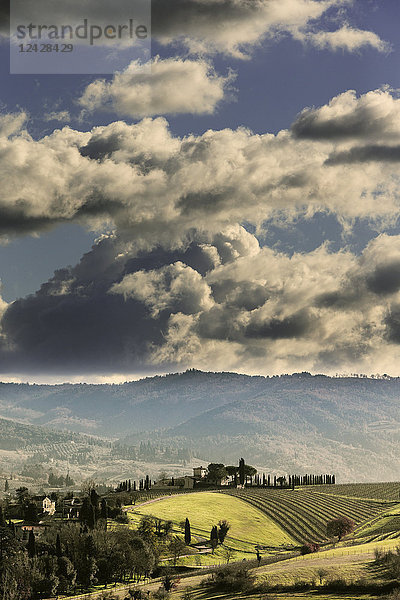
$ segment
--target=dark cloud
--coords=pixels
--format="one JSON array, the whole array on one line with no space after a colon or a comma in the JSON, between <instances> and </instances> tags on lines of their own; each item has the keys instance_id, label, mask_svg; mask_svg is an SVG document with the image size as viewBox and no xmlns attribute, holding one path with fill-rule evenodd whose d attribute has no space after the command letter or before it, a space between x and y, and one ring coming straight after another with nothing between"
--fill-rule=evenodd
<instances>
[{"instance_id":1,"label":"dark cloud","mask_svg":"<svg viewBox=\"0 0 400 600\"><path fill-rule=\"evenodd\" d=\"M385 321L386 329L386 334L388 341L392 342L396 344L400 344L400 305L397 304L391 307L391 309L386 317Z\"/></svg>"},{"instance_id":2,"label":"dark cloud","mask_svg":"<svg viewBox=\"0 0 400 600\"><path fill-rule=\"evenodd\" d=\"M244 282L237 282L231 279L225 279L225 280L213 283L211 287L215 301L220 304L225 303L229 306L251 311L264 305L269 295L265 287L256 283L250 281Z\"/></svg>"},{"instance_id":3,"label":"dark cloud","mask_svg":"<svg viewBox=\"0 0 400 600\"><path fill-rule=\"evenodd\" d=\"M128 295L110 293L112 286L118 284L131 274L140 272L157 273L170 266L178 263L200 274L199 281L213 268L213 263L205 246L192 242L180 250L168 251L159 248L133 256L130 252L124 253L120 241L112 236L103 239L88 252L75 267L61 269L33 295L16 301L7 307L2 320L2 332L7 340L7 348L0 349L0 358L3 369L72 372L138 370L147 368L152 347L160 347L163 343L171 313L183 311L188 314L199 309L197 290L189 288L183 298L184 289L174 297L167 310L160 310L155 317L146 303ZM189 310L187 305L189 301L194 308Z\"/></svg>"},{"instance_id":4,"label":"dark cloud","mask_svg":"<svg viewBox=\"0 0 400 600\"><path fill-rule=\"evenodd\" d=\"M374 271L366 277L366 283L369 290L379 295L388 295L393 294L400 290L400 260L389 263L391 264L378 265Z\"/></svg>"},{"instance_id":5,"label":"dark cloud","mask_svg":"<svg viewBox=\"0 0 400 600\"><path fill-rule=\"evenodd\" d=\"M116 259L118 249L114 239L105 239L84 256L78 265L72 268L59 270L37 293L15 302L8 307L2 321L2 329L12 350L3 354L1 363L9 368L41 371L80 372L144 368L149 351L149 343L161 344L168 317L161 315L158 320L151 319L147 308L137 301L110 294L109 290L112 283L122 278L126 271L125 261Z\"/></svg>"},{"instance_id":6,"label":"dark cloud","mask_svg":"<svg viewBox=\"0 0 400 600\"><path fill-rule=\"evenodd\" d=\"M232 308L228 309L223 306L216 306L200 315L195 331L201 339L217 340L224 341L237 342L243 340L243 328L238 321L240 314L239 309Z\"/></svg>"},{"instance_id":7,"label":"dark cloud","mask_svg":"<svg viewBox=\"0 0 400 600\"><path fill-rule=\"evenodd\" d=\"M289 316L282 319L274 318L267 321L261 321L255 320L246 327L244 336L248 338L269 339L275 340L280 339L301 338L311 331L313 324L313 320L310 316L307 311L303 310L295 314Z\"/></svg>"},{"instance_id":8,"label":"dark cloud","mask_svg":"<svg viewBox=\"0 0 400 600\"><path fill-rule=\"evenodd\" d=\"M361 138L378 138L382 136L398 136L399 100L393 97L388 89L382 89L369 92L363 96L357 97L354 91L350 90L332 99L328 104L318 108L307 108L302 111L290 128L295 137L300 139L336 141Z\"/></svg>"},{"instance_id":9,"label":"dark cloud","mask_svg":"<svg viewBox=\"0 0 400 600\"><path fill-rule=\"evenodd\" d=\"M240 318L242 313L239 309L231 306L223 305L225 306L219 306L201 314L197 329L199 336L206 339L224 340L245 343L250 340L274 340L298 338L304 337L308 333L315 327L315 321L310 316L307 311L303 310L284 318L275 318L263 320L258 317L254 317L248 325L244 325Z\"/></svg>"},{"instance_id":10,"label":"dark cloud","mask_svg":"<svg viewBox=\"0 0 400 600\"><path fill-rule=\"evenodd\" d=\"M367 111L363 111L323 120L320 117L318 110L314 109L308 109L301 113L291 127L292 132L296 138L315 140L333 140L363 137L380 131L381 127L377 124L372 124Z\"/></svg>"},{"instance_id":11,"label":"dark cloud","mask_svg":"<svg viewBox=\"0 0 400 600\"><path fill-rule=\"evenodd\" d=\"M231 194L231 192L228 187L224 192L206 192L188 193L181 197L176 203L176 207L181 211L182 215L189 215L194 213L198 213L202 215L208 213L213 214L216 210L221 211L223 207L228 205Z\"/></svg>"},{"instance_id":12,"label":"dark cloud","mask_svg":"<svg viewBox=\"0 0 400 600\"><path fill-rule=\"evenodd\" d=\"M108 135L93 134L88 143L79 149L81 156L96 160L103 160L110 157L115 152L121 148L123 137L119 132L112 132Z\"/></svg>"},{"instance_id":13,"label":"dark cloud","mask_svg":"<svg viewBox=\"0 0 400 600\"><path fill-rule=\"evenodd\" d=\"M388 296L394 294L400 290L400 260L396 260L390 263L379 263L376 265L366 265L363 270L346 274L340 283L340 287L334 291L326 292L317 296L314 302L315 306L321 308L332 308L338 310L352 310L356 307L360 308L363 304L371 302L369 296L371 292L376 295L383 296Z\"/></svg>"},{"instance_id":14,"label":"dark cloud","mask_svg":"<svg viewBox=\"0 0 400 600\"><path fill-rule=\"evenodd\" d=\"M176 39L189 36L196 37L200 34L206 35L207 29L212 29L216 23L223 23L226 28L232 23L247 19L252 15L258 15L263 6L263 1L257 0L252 2L232 0L225 0L206 2L199 0L176 0L172 3L167 3L163 0L152 0L152 32L155 37Z\"/></svg>"},{"instance_id":15,"label":"dark cloud","mask_svg":"<svg viewBox=\"0 0 400 600\"><path fill-rule=\"evenodd\" d=\"M350 164L368 162L383 162L396 163L400 161L400 146L367 145L355 147L347 151L332 153L325 162L326 165L333 165Z\"/></svg>"}]
</instances>

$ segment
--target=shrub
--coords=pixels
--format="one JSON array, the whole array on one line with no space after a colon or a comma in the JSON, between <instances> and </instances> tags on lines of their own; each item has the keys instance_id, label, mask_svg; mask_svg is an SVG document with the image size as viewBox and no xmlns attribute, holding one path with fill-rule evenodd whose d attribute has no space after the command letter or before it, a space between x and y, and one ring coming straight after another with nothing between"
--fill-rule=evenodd
<instances>
[{"instance_id":1,"label":"shrub","mask_svg":"<svg viewBox=\"0 0 400 600\"><path fill-rule=\"evenodd\" d=\"M248 592L253 589L255 578L250 572L248 567L244 565L236 566L238 565L229 565L218 569L205 581L205 585L219 591Z\"/></svg>"},{"instance_id":2,"label":"shrub","mask_svg":"<svg viewBox=\"0 0 400 600\"><path fill-rule=\"evenodd\" d=\"M308 543L303 544L300 549L300 553L303 555L314 553L318 552L320 548L319 544L315 543L308 542Z\"/></svg>"},{"instance_id":3,"label":"shrub","mask_svg":"<svg viewBox=\"0 0 400 600\"><path fill-rule=\"evenodd\" d=\"M324 588L330 591L345 591L347 590L349 586L347 582L344 578L339 577L334 579L329 579L325 584Z\"/></svg>"}]
</instances>

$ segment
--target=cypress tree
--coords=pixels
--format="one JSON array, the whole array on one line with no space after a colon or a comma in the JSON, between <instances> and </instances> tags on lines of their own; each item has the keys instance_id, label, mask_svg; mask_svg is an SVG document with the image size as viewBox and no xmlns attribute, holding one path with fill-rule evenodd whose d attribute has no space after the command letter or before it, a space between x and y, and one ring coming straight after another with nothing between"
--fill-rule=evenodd
<instances>
[{"instance_id":1,"label":"cypress tree","mask_svg":"<svg viewBox=\"0 0 400 600\"><path fill-rule=\"evenodd\" d=\"M59 533L57 533L56 544L56 555L59 559L62 555L62 550L60 537Z\"/></svg>"},{"instance_id":2,"label":"cypress tree","mask_svg":"<svg viewBox=\"0 0 400 600\"><path fill-rule=\"evenodd\" d=\"M36 548L35 535L32 529L31 531L30 529L29 534L27 546L28 553L30 558L32 558L37 555L36 554Z\"/></svg>"},{"instance_id":3,"label":"cypress tree","mask_svg":"<svg viewBox=\"0 0 400 600\"><path fill-rule=\"evenodd\" d=\"M243 458L242 457L239 461L239 481L240 485L244 485L245 481L245 462Z\"/></svg>"},{"instance_id":4,"label":"cypress tree","mask_svg":"<svg viewBox=\"0 0 400 600\"><path fill-rule=\"evenodd\" d=\"M90 503L88 519L87 524L90 529L94 529L96 522L96 514L95 507L91 504Z\"/></svg>"},{"instance_id":5,"label":"cypress tree","mask_svg":"<svg viewBox=\"0 0 400 600\"><path fill-rule=\"evenodd\" d=\"M101 501L101 510L100 514L101 518L106 520L108 517L108 509L107 502L105 498L104 497Z\"/></svg>"},{"instance_id":6,"label":"cypress tree","mask_svg":"<svg viewBox=\"0 0 400 600\"><path fill-rule=\"evenodd\" d=\"M212 548L212 552L214 553L214 549L217 547L218 543L218 531L217 526L213 526L211 530L210 536L210 540Z\"/></svg>"},{"instance_id":7,"label":"cypress tree","mask_svg":"<svg viewBox=\"0 0 400 600\"><path fill-rule=\"evenodd\" d=\"M7 478L5 481L4 491L7 492L9 491L9 484Z\"/></svg>"},{"instance_id":8,"label":"cypress tree","mask_svg":"<svg viewBox=\"0 0 400 600\"><path fill-rule=\"evenodd\" d=\"M190 523L188 518L186 518L185 525L185 543L186 545L190 545L191 541L191 532Z\"/></svg>"}]
</instances>

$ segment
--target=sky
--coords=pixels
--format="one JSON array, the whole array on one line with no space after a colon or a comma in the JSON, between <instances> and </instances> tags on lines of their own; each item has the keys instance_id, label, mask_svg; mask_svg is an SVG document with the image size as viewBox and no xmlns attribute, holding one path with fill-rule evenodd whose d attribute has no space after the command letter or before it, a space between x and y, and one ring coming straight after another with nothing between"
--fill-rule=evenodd
<instances>
[{"instance_id":1,"label":"sky","mask_svg":"<svg viewBox=\"0 0 400 600\"><path fill-rule=\"evenodd\" d=\"M0 36L0 379L19 381L118 381L191 368L270 375L295 372L400 374L400 229L399 224L400 160L400 83L398 26L400 5L394 0L152 0L151 50L138 59L137 47L104 45L100 70L78 60L80 73L64 73L60 55L54 56L55 72L40 73L38 54L24 74L10 73L10 38L7 14L1 14ZM83 15L76 1L57 4L62 22L74 22ZM83 3L87 19L99 18L99 3L89 0ZM46 13L46 0L35 2L38 23ZM120 66L114 71L109 66L117 56Z\"/></svg>"}]
</instances>

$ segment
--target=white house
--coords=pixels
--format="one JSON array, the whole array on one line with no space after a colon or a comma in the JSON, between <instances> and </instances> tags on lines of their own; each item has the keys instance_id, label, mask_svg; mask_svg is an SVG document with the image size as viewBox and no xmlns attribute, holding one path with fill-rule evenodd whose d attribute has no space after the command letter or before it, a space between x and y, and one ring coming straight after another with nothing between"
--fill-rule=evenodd
<instances>
[{"instance_id":1,"label":"white house","mask_svg":"<svg viewBox=\"0 0 400 600\"><path fill-rule=\"evenodd\" d=\"M53 516L54 515L56 510L56 506L54 501L51 501L51 499L47 497L45 497L42 503L43 513L45 513L51 516Z\"/></svg>"}]
</instances>

